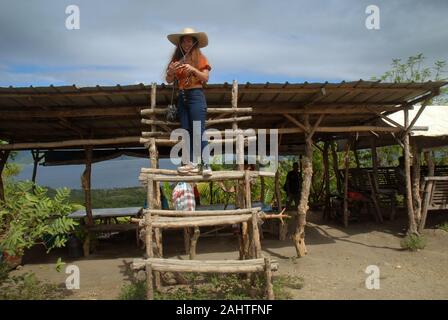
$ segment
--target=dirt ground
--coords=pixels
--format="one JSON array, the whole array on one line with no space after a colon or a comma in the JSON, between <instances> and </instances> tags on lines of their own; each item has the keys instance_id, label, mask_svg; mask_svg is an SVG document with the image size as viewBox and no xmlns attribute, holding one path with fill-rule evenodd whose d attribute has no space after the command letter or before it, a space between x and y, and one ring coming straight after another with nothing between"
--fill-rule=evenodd
<instances>
[{"instance_id":1,"label":"dirt ground","mask_svg":"<svg viewBox=\"0 0 448 320\"><path fill-rule=\"evenodd\" d=\"M304 278L304 287L299 290L290 290L295 299L448 299L448 233L435 227L439 222L448 221L448 213L431 213L428 218L427 228L424 233L427 240L426 249L415 252L403 251L400 247L400 241L407 220L403 212L394 222L387 221L383 224L378 224L368 220L351 223L347 229L334 221L322 221L321 212L309 213L306 231L307 257L296 259L296 253L291 240L279 241L266 232L262 243L263 251L279 262L279 274L299 276ZM136 247L134 235L130 234L125 237L100 241L95 254L76 260L67 259L67 249L56 250L47 255L43 250L36 248L27 254L24 259L24 266L15 273L32 271L42 280L63 285L67 276L63 269L59 274L55 269L55 262L59 256L68 264L74 264L80 268L80 290L73 290L68 299L116 299L122 286L130 281L129 265L134 257L142 257L143 251ZM234 259L238 257L236 237L228 235L199 238L197 249L197 259L211 260L216 259ZM183 253L183 239L179 236L166 234L164 238L165 257L187 258ZM365 281L368 276L364 271L368 265L377 265L380 271L380 290L370 290L366 288Z\"/></svg>"}]
</instances>

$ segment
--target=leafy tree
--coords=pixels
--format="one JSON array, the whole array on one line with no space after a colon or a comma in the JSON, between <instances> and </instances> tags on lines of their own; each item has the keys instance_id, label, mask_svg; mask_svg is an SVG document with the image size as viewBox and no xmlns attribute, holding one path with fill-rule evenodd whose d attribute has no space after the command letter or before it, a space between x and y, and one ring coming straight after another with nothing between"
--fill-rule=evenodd
<instances>
[{"instance_id":1,"label":"leafy tree","mask_svg":"<svg viewBox=\"0 0 448 320\"><path fill-rule=\"evenodd\" d=\"M447 64L446 60L439 60L435 61L433 66L424 66L425 57L421 52L419 54L407 58L406 62L402 62L400 58L393 59L391 70L385 72L379 79L384 81L399 83L410 82L424 82L429 80L438 81L444 81L448 80L447 75L447 69L446 71ZM442 105L448 103L448 88L441 88L441 94L430 103L434 104ZM379 78L376 77L372 77L373 81Z\"/></svg>"}]
</instances>

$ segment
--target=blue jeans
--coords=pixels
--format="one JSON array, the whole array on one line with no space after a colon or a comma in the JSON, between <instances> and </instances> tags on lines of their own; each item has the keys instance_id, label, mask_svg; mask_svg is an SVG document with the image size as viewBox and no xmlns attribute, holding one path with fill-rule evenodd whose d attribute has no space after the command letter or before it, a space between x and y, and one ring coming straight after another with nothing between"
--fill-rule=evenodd
<instances>
[{"instance_id":1,"label":"blue jeans","mask_svg":"<svg viewBox=\"0 0 448 320\"><path fill-rule=\"evenodd\" d=\"M194 88L196 89L179 90L178 99L178 113L181 126L184 129L189 133L190 145L190 161L198 164L198 158L194 157L193 150L194 137L193 136L193 121L197 121L200 122L200 136L195 137L199 148L199 140L200 142L200 149L201 155L196 155L201 158L203 163L207 164L209 163L208 154L201 157L204 149L208 144L208 140L202 140L202 137L205 130L205 124L207 113L207 105L203 89L199 88Z\"/></svg>"}]
</instances>

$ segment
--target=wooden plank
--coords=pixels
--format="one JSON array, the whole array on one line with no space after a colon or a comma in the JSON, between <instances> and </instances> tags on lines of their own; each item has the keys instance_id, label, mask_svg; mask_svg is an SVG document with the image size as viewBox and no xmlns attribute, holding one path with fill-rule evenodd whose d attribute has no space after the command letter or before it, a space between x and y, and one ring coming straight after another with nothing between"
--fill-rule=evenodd
<instances>
[{"instance_id":1,"label":"wooden plank","mask_svg":"<svg viewBox=\"0 0 448 320\"><path fill-rule=\"evenodd\" d=\"M253 212L257 213L261 211L261 207L255 207L253 208L242 209L224 210L204 210L188 211L170 210L148 209L143 211L145 214L147 210L153 215L171 217L187 217L210 216L220 216L233 215L252 214Z\"/></svg>"}]
</instances>

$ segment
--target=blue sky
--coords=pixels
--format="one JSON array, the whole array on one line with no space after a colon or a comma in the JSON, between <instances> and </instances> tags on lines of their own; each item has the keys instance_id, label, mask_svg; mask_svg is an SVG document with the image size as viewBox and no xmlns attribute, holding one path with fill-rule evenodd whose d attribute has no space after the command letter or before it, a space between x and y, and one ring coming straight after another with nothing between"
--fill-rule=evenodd
<instances>
[{"instance_id":1,"label":"blue sky","mask_svg":"<svg viewBox=\"0 0 448 320\"><path fill-rule=\"evenodd\" d=\"M389 69L393 58L406 58L421 52L427 57L427 64L431 65L436 60L448 60L448 0L419 1L415 0L375 0L265 1L207 0L137 1L111 0L107 1L65 0L0 0L0 86L79 85L106 85L163 82L163 70L174 47L166 39L167 34L177 32L188 26L208 33L210 45L202 50L212 65L210 83L230 82L235 79L241 82L307 82L368 79L380 75ZM80 10L80 30L67 30L65 26L66 15L65 10L68 5L77 5ZM369 30L365 27L366 7L373 4L380 8L380 30Z\"/></svg>"}]
</instances>

